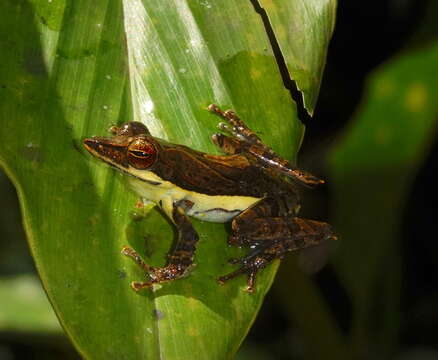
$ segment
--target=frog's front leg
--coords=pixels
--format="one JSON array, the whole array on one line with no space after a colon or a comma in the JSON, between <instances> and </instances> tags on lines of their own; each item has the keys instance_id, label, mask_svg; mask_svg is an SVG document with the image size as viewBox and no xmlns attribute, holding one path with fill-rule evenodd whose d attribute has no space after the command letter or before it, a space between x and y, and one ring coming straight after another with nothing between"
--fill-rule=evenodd
<instances>
[{"instance_id":1,"label":"frog's front leg","mask_svg":"<svg viewBox=\"0 0 438 360\"><path fill-rule=\"evenodd\" d=\"M160 283L177 279L185 276L188 272L193 264L193 260L196 249L196 244L199 238L196 232L185 213L187 204L183 201L172 203L171 217L178 231L178 236L177 241L172 251L168 256L167 264L163 267L153 267L148 265L141 259L140 255L131 248L125 246L122 250L123 254L132 258L145 272L151 280L144 282L133 281L130 286L137 291L146 287L150 287L154 284Z\"/></svg>"},{"instance_id":2,"label":"frog's front leg","mask_svg":"<svg viewBox=\"0 0 438 360\"><path fill-rule=\"evenodd\" d=\"M232 127L229 127L226 123L221 123L219 126L220 129L225 131L233 135L240 140L244 141L250 144L256 144L268 151L272 152L272 150L264 144L260 138L255 134L255 132L248 128L245 123L241 120L233 110L228 110L224 111L220 109L216 104L212 104L208 106L208 110L217 114L227 121Z\"/></svg>"},{"instance_id":3,"label":"frog's front leg","mask_svg":"<svg viewBox=\"0 0 438 360\"><path fill-rule=\"evenodd\" d=\"M244 145L247 145L240 140L218 133L214 134L213 134L211 138L215 145L219 147L223 152L229 155L232 155L244 152L245 151L247 146Z\"/></svg>"},{"instance_id":4,"label":"frog's front leg","mask_svg":"<svg viewBox=\"0 0 438 360\"><path fill-rule=\"evenodd\" d=\"M233 153L242 152L247 152L256 158L258 162L283 174L307 186L316 186L324 183L324 181L305 171L298 168L285 159L276 154L270 147L263 143L261 139L240 119L234 111L230 110L222 111L216 104L211 104L208 108L208 110L217 114L227 121L228 124L220 123L220 129L234 136L234 142L233 138L225 137L222 141L225 145L218 144L226 153L230 153L226 148L231 146L236 151ZM218 143L213 136L213 140L216 144ZM234 145L239 143L239 146Z\"/></svg>"}]
</instances>

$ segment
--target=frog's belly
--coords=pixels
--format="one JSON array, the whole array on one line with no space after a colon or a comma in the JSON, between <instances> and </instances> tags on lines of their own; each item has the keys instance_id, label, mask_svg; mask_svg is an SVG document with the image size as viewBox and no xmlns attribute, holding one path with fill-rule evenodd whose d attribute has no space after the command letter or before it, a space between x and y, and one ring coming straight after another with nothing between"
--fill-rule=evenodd
<instances>
[{"instance_id":1,"label":"frog's belly","mask_svg":"<svg viewBox=\"0 0 438 360\"><path fill-rule=\"evenodd\" d=\"M260 198L247 196L209 195L183 189L167 181L163 180L153 173L144 171L141 177L147 181L133 178L130 181L131 185L136 193L145 199L160 205L169 217L171 217L173 204L179 201L186 200L193 204L187 208L186 214L204 221L215 222L227 222L244 210L260 200Z\"/></svg>"},{"instance_id":2,"label":"frog's belly","mask_svg":"<svg viewBox=\"0 0 438 360\"><path fill-rule=\"evenodd\" d=\"M185 199L194 203L192 207L187 211L187 215L194 217L201 220L212 222L228 222L238 214L258 201L259 199L250 197L236 196L211 196L203 194L189 194Z\"/></svg>"}]
</instances>

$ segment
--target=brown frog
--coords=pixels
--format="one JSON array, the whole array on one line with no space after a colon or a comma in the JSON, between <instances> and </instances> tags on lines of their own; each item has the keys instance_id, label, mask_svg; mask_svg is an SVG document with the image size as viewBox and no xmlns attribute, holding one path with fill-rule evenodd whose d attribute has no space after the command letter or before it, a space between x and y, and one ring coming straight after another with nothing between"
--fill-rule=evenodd
<instances>
[{"instance_id":1,"label":"brown frog","mask_svg":"<svg viewBox=\"0 0 438 360\"><path fill-rule=\"evenodd\" d=\"M153 137L143 123L131 122L110 129L114 137L95 137L84 139L84 146L91 154L130 176L130 182L133 188L141 197L157 204L178 228L178 240L164 267L153 267L145 263L132 248L124 247L122 253L132 258L146 273L148 281L131 283L132 288L137 291L155 284L177 279L186 276L193 263L198 236L190 221L189 216L212 222L231 222L231 234L228 239L229 245L250 247L248 254L241 259L230 259L231 263L239 266L237 270L218 279L221 284L241 274L247 275L247 291L253 291L257 272L265 267L275 259L281 259L289 252L314 246L331 239L336 238L329 224L297 217L299 207L298 184L314 186L324 182L305 171L298 169L286 160L276 155L232 110L222 111L217 105L210 105L208 109L222 117L227 123L220 123L220 128L229 135L217 133L212 136L212 141L228 155L222 156L211 155Z\"/></svg>"}]
</instances>

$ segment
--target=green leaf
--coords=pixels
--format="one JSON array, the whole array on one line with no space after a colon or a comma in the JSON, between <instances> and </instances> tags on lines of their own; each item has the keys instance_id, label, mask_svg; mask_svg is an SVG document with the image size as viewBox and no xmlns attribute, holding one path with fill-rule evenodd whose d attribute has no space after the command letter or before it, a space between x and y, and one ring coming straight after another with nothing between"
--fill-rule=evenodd
<instances>
[{"instance_id":1,"label":"green leaf","mask_svg":"<svg viewBox=\"0 0 438 360\"><path fill-rule=\"evenodd\" d=\"M334 359L341 360L347 360L352 358L348 344L335 318L317 285L297 265L297 258L289 257L284 260L278 272L278 279L274 282L273 290L279 299L285 314L296 326L299 330L302 340L304 351L304 358L316 360Z\"/></svg>"},{"instance_id":2,"label":"green leaf","mask_svg":"<svg viewBox=\"0 0 438 360\"><path fill-rule=\"evenodd\" d=\"M153 135L209 152L217 152L209 139L219 120L205 110L209 102L232 108L278 152L294 160L304 129L296 117L295 106L283 84L260 16L249 1L225 0L220 3L209 1L158 0L92 1L34 0L30 2L3 1L0 5L0 29L10 37L0 39L0 47L3 57L0 72L0 116L2 120L0 162L17 187L30 246L45 289L61 323L80 353L86 358L135 359L139 358L194 359L222 359L232 357L248 330L271 283L278 264L269 267L259 276L256 294L250 295L244 292L245 281L243 277L220 287L215 278L232 270L225 260L243 253L226 246L227 233L223 224L193 223L200 236L195 268L188 278L163 285L155 291L134 293L128 285L133 280L141 280L144 276L138 267L120 253L122 246L128 244L138 250L152 265L162 265L174 235L170 225L158 210L146 211L135 210L136 197L127 188L122 176L92 158L82 149L81 140L85 136L104 135L108 126L128 120L139 120L146 124Z\"/></svg>"},{"instance_id":3,"label":"green leaf","mask_svg":"<svg viewBox=\"0 0 438 360\"><path fill-rule=\"evenodd\" d=\"M266 12L274 34L282 53L291 79L295 80L298 88L302 93L304 105L311 116L314 112L325 64L328 46L334 27L337 1L333 0L253 0L260 4Z\"/></svg>"},{"instance_id":4,"label":"green leaf","mask_svg":"<svg viewBox=\"0 0 438 360\"><path fill-rule=\"evenodd\" d=\"M438 47L437 43L415 52L407 52L386 64L372 74L363 100L357 115L343 138L331 154L331 162L334 190L335 227L340 233L341 242L336 261L337 268L352 299L354 312L351 339L355 359L364 356L364 349L376 353L378 358L388 358L393 352L397 339L399 325L401 266L400 253L401 221L406 199L418 169L424 160L434 138L438 117L438 105L435 98L438 88L437 68L438 60Z\"/></svg>"}]
</instances>

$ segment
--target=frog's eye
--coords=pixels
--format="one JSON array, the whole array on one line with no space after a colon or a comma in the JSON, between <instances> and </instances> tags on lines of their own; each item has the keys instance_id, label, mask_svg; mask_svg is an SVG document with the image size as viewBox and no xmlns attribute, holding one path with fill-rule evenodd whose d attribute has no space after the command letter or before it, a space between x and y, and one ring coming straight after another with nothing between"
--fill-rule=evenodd
<instances>
[{"instance_id":1,"label":"frog's eye","mask_svg":"<svg viewBox=\"0 0 438 360\"><path fill-rule=\"evenodd\" d=\"M127 158L130 165L138 169L146 169L152 166L156 160L157 154L155 147L144 138L141 138L133 140L128 147L127 154Z\"/></svg>"},{"instance_id":2,"label":"frog's eye","mask_svg":"<svg viewBox=\"0 0 438 360\"><path fill-rule=\"evenodd\" d=\"M115 135L124 136L134 136L142 134L150 135L149 131L145 125L139 122L125 122L127 123L123 123L120 127L113 127L109 130Z\"/></svg>"}]
</instances>

